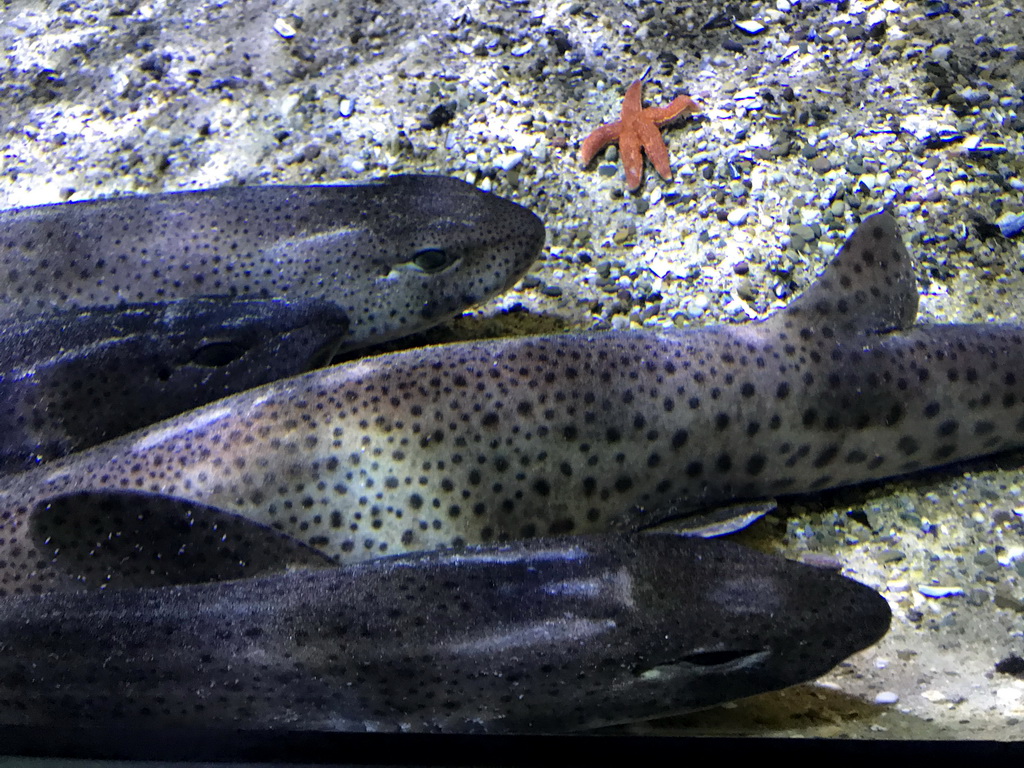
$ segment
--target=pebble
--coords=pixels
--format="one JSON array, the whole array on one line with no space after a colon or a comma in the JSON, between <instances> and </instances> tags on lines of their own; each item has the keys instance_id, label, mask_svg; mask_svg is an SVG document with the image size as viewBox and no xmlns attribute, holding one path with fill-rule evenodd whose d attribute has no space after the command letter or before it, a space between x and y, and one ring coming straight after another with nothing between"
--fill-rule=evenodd
<instances>
[{"instance_id":1,"label":"pebble","mask_svg":"<svg viewBox=\"0 0 1024 768\"><path fill-rule=\"evenodd\" d=\"M998 218L995 223L997 224L1003 237L1010 238L1014 237L1024 232L1024 213L1019 213L1015 214L1007 213Z\"/></svg>"},{"instance_id":2,"label":"pebble","mask_svg":"<svg viewBox=\"0 0 1024 768\"><path fill-rule=\"evenodd\" d=\"M790 233L792 237L797 238L805 242L809 242L815 240L817 236L813 228L804 224L798 224L790 228Z\"/></svg>"},{"instance_id":3,"label":"pebble","mask_svg":"<svg viewBox=\"0 0 1024 768\"><path fill-rule=\"evenodd\" d=\"M496 164L501 170L508 172L517 167L524 160L524 154L521 152L505 153L497 159Z\"/></svg>"},{"instance_id":4,"label":"pebble","mask_svg":"<svg viewBox=\"0 0 1024 768\"><path fill-rule=\"evenodd\" d=\"M523 288L530 289L539 287L542 283L541 278L535 275L525 275L520 282L520 284Z\"/></svg>"},{"instance_id":5,"label":"pebble","mask_svg":"<svg viewBox=\"0 0 1024 768\"><path fill-rule=\"evenodd\" d=\"M623 245L634 238L635 238L636 232L635 227L629 224L629 226L617 228L612 237L613 242L617 245Z\"/></svg>"},{"instance_id":6,"label":"pebble","mask_svg":"<svg viewBox=\"0 0 1024 768\"><path fill-rule=\"evenodd\" d=\"M285 39L291 39L297 34L297 30L287 21L283 18L279 18L273 23L273 28L275 32Z\"/></svg>"},{"instance_id":7,"label":"pebble","mask_svg":"<svg viewBox=\"0 0 1024 768\"><path fill-rule=\"evenodd\" d=\"M997 608L1014 611L1020 613L1024 613L1024 601L1018 599L1011 594L1007 588L1000 586L996 590L993 601Z\"/></svg>"},{"instance_id":8,"label":"pebble","mask_svg":"<svg viewBox=\"0 0 1024 768\"><path fill-rule=\"evenodd\" d=\"M728 212L727 219L730 224L734 226L739 226L744 224L747 220L751 212L750 208L735 208Z\"/></svg>"},{"instance_id":9,"label":"pebble","mask_svg":"<svg viewBox=\"0 0 1024 768\"><path fill-rule=\"evenodd\" d=\"M736 291L738 296L745 301L752 302L756 299L756 292L749 278L744 278L737 283Z\"/></svg>"},{"instance_id":10,"label":"pebble","mask_svg":"<svg viewBox=\"0 0 1024 768\"><path fill-rule=\"evenodd\" d=\"M880 705L893 705L899 702L900 698L897 693L890 691L881 691L874 698L874 703Z\"/></svg>"},{"instance_id":11,"label":"pebble","mask_svg":"<svg viewBox=\"0 0 1024 768\"><path fill-rule=\"evenodd\" d=\"M707 302L701 302L702 295L700 295L687 302L684 308L685 314L691 319L698 319L703 315L707 307ZM702 298L706 300L706 296Z\"/></svg>"},{"instance_id":12,"label":"pebble","mask_svg":"<svg viewBox=\"0 0 1024 768\"><path fill-rule=\"evenodd\" d=\"M762 24L754 20L743 20L734 22L734 26L744 32L750 35L756 35L761 33L767 28Z\"/></svg>"},{"instance_id":13,"label":"pebble","mask_svg":"<svg viewBox=\"0 0 1024 768\"><path fill-rule=\"evenodd\" d=\"M917 589L923 596L936 599L964 595L964 590L960 587L945 586L923 585Z\"/></svg>"}]
</instances>

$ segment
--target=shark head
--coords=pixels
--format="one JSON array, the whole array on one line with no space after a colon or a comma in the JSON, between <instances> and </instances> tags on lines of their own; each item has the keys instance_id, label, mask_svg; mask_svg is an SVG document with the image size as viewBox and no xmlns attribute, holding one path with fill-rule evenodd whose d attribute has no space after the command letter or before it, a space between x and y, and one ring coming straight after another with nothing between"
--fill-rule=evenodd
<instances>
[{"instance_id":1,"label":"shark head","mask_svg":"<svg viewBox=\"0 0 1024 768\"><path fill-rule=\"evenodd\" d=\"M635 595L635 620L652 644L641 653L642 663L617 668L610 690L607 721L588 721L589 726L616 720L615 712L689 711L771 690L776 690L820 677L849 656L877 642L888 630L891 612L886 601L872 589L832 571L770 556L724 541L682 540L656 535L640 543L643 559L634 560L635 582L643 586ZM625 626L621 629L638 637L637 626Z\"/></svg>"},{"instance_id":2,"label":"shark head","mask_svg":"<svg viewBox=\"0 0 1024 768\"><path fill-rule=\"evenodd\" d=\"M283 239L267 250L266 256L284 267L282 279L307 286L307 290L343 305L350 317L349 333L340 353L431 327L511 287L524 274L540 253L546 237L542 219L522 206L451 177L424 175L397 175L356 187L294 189L289 193L308 200L291 204L302 208L307 218L298 236ZM347 279L337 279L339 266L344 265Z\"/></svg>"},{"instance_id":3,"label":"shark head","mask_svg":"<svg viewBox=\"0 0 1024 768\"><path fill-rule=\"evenodd\" d=\"M878 641L888 630L891 612L885 600L868 587L827 570L769 556L732 543L652 534L625 539L609 536L578 539L572 557L538 559L499 602L520 614L518 622L495 621L490 632L468 631L475 641L449 644L448 650L468 655L473 651L492 660L481 664L496 679L518 682L513 689L532 692L521 708L502 721L503 730L569 731L640 720L704 708L726 701L786 687L817 678L854 653ZM551 551L551 543L516 545L520 550Z\"/></svg>"}]
</instances>

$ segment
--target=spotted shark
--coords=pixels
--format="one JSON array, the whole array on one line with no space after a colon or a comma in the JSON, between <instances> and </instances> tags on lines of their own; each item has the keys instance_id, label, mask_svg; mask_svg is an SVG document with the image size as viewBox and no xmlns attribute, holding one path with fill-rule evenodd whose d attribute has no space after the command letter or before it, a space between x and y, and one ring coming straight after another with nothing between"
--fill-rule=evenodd
<instances>
[{"instance_id":1,"label":"spotted shark","mask_svg":"<svg viewBox=\"0 0 1024 768\"><path fill-rule=\"evenodd\" d=\"M587 333L493 340L426 347L339 365L237 395L0 483L0 590L11 592L74 587L84 562L101 558L111 532L93 508L97 499L125 493L141 511L149 498L207 505L274 528L344 563L387 554L529 537L640 527L743 500L796 494L898 475L1024 444L1024 328L994 324L914 324L918 299L912 262L890 212L865 218L817 280L797 300L760 322L682 330ZM119 582L116 562L102 561L111 584Z\"/></svg>"},{"instance_id":2,"label":"spotted shark","mask_svg":"<svg viewBox=\"0 0 1024 768\"><path fill-rule=\"evenodd\" d=\"M767 555L727 542L650 534L554 538L378 559L356 565L202 585L8 597L0 602L0 725L265 728L309 730L520 733L573 731L684 712L814 679L885 634L891 618L887 602L871 589L834 572Z\"/></svg>"},{"instance_id":3,"label":"spotted shark","mask_svg":"<svg viewBox=\"0 0 1024 768\"><path fill-rule=\"evenodd\" d=\"M327 186L257 186L120 197L0 211L0 317L205 296L331 301L347 314L350 328L336 351L341 353L389 340L435 325L513 285L535 260L544 242L544 223L528 209L454 178L426 175L398 175L367 183Z\"/></svg>"},{"instance_id":4,"label":"spotted shark","mask_svg":"<svg viewBox=\"0 0 1024 768\"><path fill-rule=\"evenodd\" d=\"M0 329L0 472L21 470L124 434L220 398L326 364L348 329L348 316L333 303L322 299L291 302L261 299L195 298L46 313L25 319L8 319Z\"/></svg>"}]
</instances>

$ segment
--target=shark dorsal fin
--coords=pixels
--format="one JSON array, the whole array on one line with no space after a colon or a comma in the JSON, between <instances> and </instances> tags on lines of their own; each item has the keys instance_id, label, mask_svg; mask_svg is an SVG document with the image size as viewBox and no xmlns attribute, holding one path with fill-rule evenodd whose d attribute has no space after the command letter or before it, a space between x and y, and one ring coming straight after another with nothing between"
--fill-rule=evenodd
<instances>
[{"instance_id":1,"label":"shark dorsal fin","mask_svg":"<svg viewBox=\"0 0 1024 768\"><path fill-rule=\"evenodd\" d=\"M912 260L899 233L895 219L887 210L865 219L850 236L837 255L820 276L801 296L766 321L787 329L804 329L844 335L887 332L910 327L916 319L918 296Z\"/></svg>"}]
</instances>

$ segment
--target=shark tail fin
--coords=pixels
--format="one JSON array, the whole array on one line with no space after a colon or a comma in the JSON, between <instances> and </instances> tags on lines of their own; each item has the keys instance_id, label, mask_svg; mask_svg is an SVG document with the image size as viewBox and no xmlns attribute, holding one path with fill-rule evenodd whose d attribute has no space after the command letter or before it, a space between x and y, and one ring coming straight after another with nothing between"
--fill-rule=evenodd
<instances>
[{"instance_id":1,"label":"shark tail fin","mask_svg":"<svg viewBox=\"0 0 1024 768\"><path fill-rule=\"evenodd\" d=\"M784 330L819 332L824 336L884 333L910 327L915 320L918 306L918 295L912 259L900 235L895 218L888 210L867 217L856 229L818 279L799 297L766 321Z\"/></svg>"}]
</instances>

